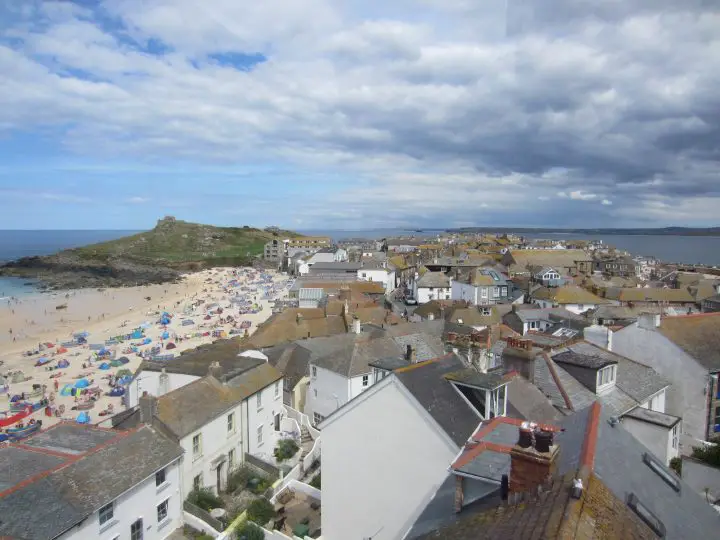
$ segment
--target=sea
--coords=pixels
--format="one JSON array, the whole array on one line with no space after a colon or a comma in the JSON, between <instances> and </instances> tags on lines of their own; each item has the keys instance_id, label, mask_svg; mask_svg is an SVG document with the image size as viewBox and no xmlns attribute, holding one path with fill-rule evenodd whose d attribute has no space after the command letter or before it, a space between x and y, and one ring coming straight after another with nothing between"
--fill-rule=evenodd
<instances>
[{"instance_id":1,"label":"sea","mask_svg":"<svg viewBox=\"0 0 720 540\"><path fill-rule=\"evenodd\" d=\"M0 230L0 263L28 256L48 255L61 250L115 239L140 232L127 230ZM33 281L28 279L0 277L0 301L9 297L18 297L37 292Z\"/></svg>"},{"instance_id":2,"label":"sea","mask_svg":"<svg viewBox=\"0 0 720 540\"><path fill-rule=\"evenodd\" d=\"M664 262L676 262L714 266L720 266L720 237L706 236L636 235L608 235L594 236L566 233L543 233L541 234L525 234L525 237L563 240L576 239L601 240L605 243L635 255L652 256ZM135 230L0 230L0 262L17 259L24 256L47 255L61 250L115 239L140 232ZM329 236L336 241L353 238L378 239L390 236L414 235L419 236L434 236L442 232L442 229L425 229L421 232L408 229L366 229L364 230L312 230L298 231L304 234ZM37 292L31 280L0 277L0 300L12 296L16 297Z\"/></svg>"}]
</instances>

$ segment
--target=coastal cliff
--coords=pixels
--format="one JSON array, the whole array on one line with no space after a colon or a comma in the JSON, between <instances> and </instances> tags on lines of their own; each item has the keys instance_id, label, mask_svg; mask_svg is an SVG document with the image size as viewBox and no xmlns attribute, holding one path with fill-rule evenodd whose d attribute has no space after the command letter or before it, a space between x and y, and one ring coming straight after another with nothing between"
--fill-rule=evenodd
<instances>
[{"instance_id":1,"label":"coastal cliff","mask_svg":"<svg viewBox=\"0 0 720 540\"><path fill-rule=\"evenodd\" d=\"M57 289L145 285L177 281L186 272L221 266L248 266L253 264L262 253L264 244L274 238L300 236L293 232L276 230L270 231L248 227L217 227L180 221L172 217L167 217L158 221L156 227L149 231L111 241L61 251L53 255L25 257L0 266L0 275L38 279L46 288Z\"/></svg>"}]
</instances>

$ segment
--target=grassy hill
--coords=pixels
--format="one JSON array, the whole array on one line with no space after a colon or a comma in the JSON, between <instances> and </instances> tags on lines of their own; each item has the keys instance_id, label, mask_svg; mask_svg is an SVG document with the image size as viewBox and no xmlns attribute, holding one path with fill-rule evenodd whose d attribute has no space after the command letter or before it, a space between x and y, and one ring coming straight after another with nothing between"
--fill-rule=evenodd
<instances>
[{"instance_id":1,"label":"grassy hill","mask_svg":"<svg viewBox=\"0 0 720 540\"><path fill-rule=\"evenodd\" d=\"M137 285L178 280L182 272L221 266L250 266L262 252L266 242L275 238L298 237L296 232L278 230L270 231L247 227L217 227L186 222L167 217L161 220L152 230L114 240L61 251L53 255L36 257L26 257L0 266L0 275L38 278L51 288L79 288L84 287Z\"/></svg>"},{"instance_id":2,"label":"grassy hill","mask_svg":"<svg viewBox=\"0 0 720 540\"><path fill-rule=\"evenodd\" d=\"M247 264L256 256L262 254L265 243L275 238L295 237L299 235L290 231L269 232L261 229L247 227L220 227L191 223L170 218L166 218L159 221L156 227L149 231L115 240L68 250L63 253L75 255L81 259L96 261L118 258L141 264L162 264L169 267L180 268Z\"/></svg>"}]
</instances>

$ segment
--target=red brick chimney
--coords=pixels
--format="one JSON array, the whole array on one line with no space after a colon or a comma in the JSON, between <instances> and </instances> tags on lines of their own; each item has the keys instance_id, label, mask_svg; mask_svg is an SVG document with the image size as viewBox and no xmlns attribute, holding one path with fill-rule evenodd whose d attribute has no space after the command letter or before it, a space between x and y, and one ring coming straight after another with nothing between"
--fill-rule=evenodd
<instances>
[{"instance_id":1,"label":"red brick chimney","mask_svg":"<svg viewBox=\"0 0 720 540\"><path fill-rule=\"evenodd\" d=\"M510 451L511 461L509 488L510 493L535 493L539 487L549 485L555 473L557 457L559 453L559 446L554 443L554 433L548 428L543 428L525 421L519 428L519 441Z\"/></svg>"}]
</instances>

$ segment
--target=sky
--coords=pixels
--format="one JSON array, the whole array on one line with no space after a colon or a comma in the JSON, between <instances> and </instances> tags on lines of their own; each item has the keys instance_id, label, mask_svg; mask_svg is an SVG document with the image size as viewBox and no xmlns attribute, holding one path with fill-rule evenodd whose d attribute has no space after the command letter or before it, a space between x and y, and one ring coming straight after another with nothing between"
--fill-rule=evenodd
<instances>
[{"instance_id":1,"label":"sky","mask_svg":"<svg viewBox=\"0 0 720 540\"><path fill-rule=\"evenodd\" d=\"M0 229L144 229L163 216L219 225L276 225L300 230L485 226L594 227L720 226L720 3L716 0L331 0L95 0L59 1L0 0Z\"/></svg>"}]
</instances>

